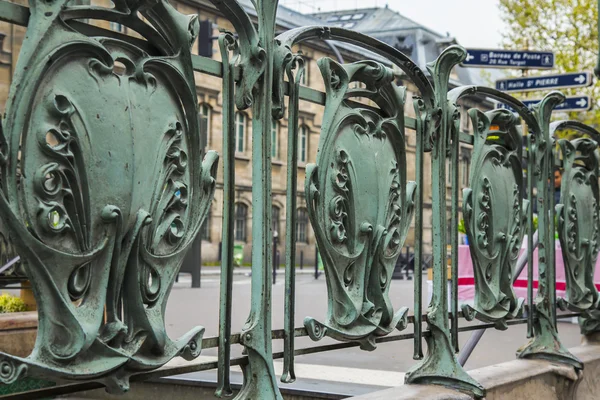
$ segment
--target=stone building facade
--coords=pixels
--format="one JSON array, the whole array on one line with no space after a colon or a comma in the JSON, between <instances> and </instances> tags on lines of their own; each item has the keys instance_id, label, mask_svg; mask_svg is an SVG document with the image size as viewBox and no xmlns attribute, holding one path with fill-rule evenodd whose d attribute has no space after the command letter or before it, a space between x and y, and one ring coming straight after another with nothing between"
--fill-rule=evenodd
<instances>
[{"instance_id":1,"label":"stone building facade","mask_svg":"<svg viewBox=\"0 0 600 400\"><path fill-rule=\"evenodd\" d=\"M290 226L286 218L286 178L287 170L288 120L273 121L272 132L274 145L272 155L273 215L273 228L281 238L278 250L284 252L283 240L287 229L297 229L297 264L303 259L304 265L315 265L315 238L309 223L304 192L305 169L307 164L315 162L324 106L300 100L299 134L297 139L299 150L297 227ZM389 23L397 19L399 24L404 17L387 9L352 10L313 16L300 14L284 7L279 7L277 32L303 25L336 24L348 14L355 23L351 29L360 29L356 15L362 14L361 19L371 15L366 33L379 38L409 54L425 71L424 64L433 60L449 43L447 39L411 21L412 35L404 35L408 27ZM248 111L239 111L235 117L236 133L235 180L235 243L243 248L245 262L249 262L252 239L252 164L251 159L252 137L252 114ZM222 84L220 78L196 72L196 85L199 103L198 108L205 131L207 148L222 153ZM185 14L198 14L201 22L210 21L208 35L200 35L193 53L206 52L213 54L202 54L220 61L217 37L220 29L233 30L232 25L206 0L171 0L172 5ZM4 109L14 69L26 28L0 21L0 109ZM204 263L216 263L220 258L220 247L223 217L223 168L218 169L217 186L214 200L202 232L202 259ZM330 46L323 42L311 42L298 47L306 59L304 85L321 92L325 89L316 61L323 57L337 58ZM425 157L424 214L424 251L429 253L431 240L431 209L430 160ZM374 56L354 46L336 43L340 55L347 64ZM415 132L408 130L407 135L407 163L409 180L415 180ZM462 150L460 177L461 186L467 185L470 162L470 149L466 145ZM476 99L471 103L465 104L461 128L466 131L471 130L465 111L472 107L487 109L492 105ZM102 21L87 21L100 27L133 36L138 35L119 24ZM409 82L402 82L402 75L398 73L398 81L408 87L405 115L414 117L411 98L416 90ZM458 67L452 78L455 84L471 84L469 71ZM404 32L402 36L389 29L378 31L372 28L378 24L373 18L387 18L384 25ZM254 11L249 0L242 3L250 16L254 16ZM412 228L405 244L412 247L414 241L414 232ZM94 5L110 6L109 0L91 0Z\"/></svg>"}]
</instances>

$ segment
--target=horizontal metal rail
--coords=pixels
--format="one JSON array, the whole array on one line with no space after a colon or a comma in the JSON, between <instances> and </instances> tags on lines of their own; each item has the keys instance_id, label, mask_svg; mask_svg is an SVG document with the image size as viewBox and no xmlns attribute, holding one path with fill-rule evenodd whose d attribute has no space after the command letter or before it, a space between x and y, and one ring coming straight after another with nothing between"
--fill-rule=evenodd
<instances>
[{"instance_id":1,"label":"horizontal metal rail","mask_svg":"<svg viewBox=\"0 0 600 400\"><path fill-rule=\"evenodd\" d=\"M155 291L156 285L172 278L181 264L175 261L195 236L213 202L217 168L217 153L208 151L205 160L198 122L195 72L220 78L223 84L223 224L219 336L204 338L200 327L177 349L150 364L144 361L161 352L160 343L126 351L122 365L95 371L87 362L105 358L100 352L79 359L66 348L56 353L68 362L69 374L50 366L43 377L78 382L10 396L30 399L106 387L126 389L128 380L139 381L217 368L219 397L231 393L229 372L232 365L244 367L245 386L239 399L281 398L271 360L284 358L283 383L294 381L294 356L358 347L372 351L376 344L414 339L414 359L426 359L406 373L406 383L443 383L482 398L486 390L461 368L487 328L528 324L528 336L541 343L552 340L559 346L555 320L581 315L577 313L557 314L554 243L555 213L559 225L574 214L563 198L557 208L548 194L553 188L553 166L565 162L565 170L573 169L573 154L597 151L597 141L560 142L562 159L547 144L559 126L549 129L550 113L563 99L559 93L550 93L533 113L516 98L495 89L469 85L449 90L451 70L468 55L460 46L448 46L430 67L428 76L404 53L372 37L338 27L299 27L274 36L276 2L254 1L259 24L254 24L237 1L212 0L237 33L223 32L219 37L222 62L190 53L195 30L164 0L140 10L144 18L119 12L128 6L115 2L116 11L63 6L66 1L44 5L55 12L29 14L29 8L0 0L0 21L37 28L28 31L14 75L5 126L10 150L1 170L9 198L20 190L13 180L20 158L18 142L31 135L20 126L26 101L42 92L40 88L21 84L45 72L36 68L51 64L45 58L61 42L99 44L85 36L115 38L129 43L107 40L111 45L136 47L142 58L155 61L169 58L185 95L173 107L184 106L188 129L180 138L179 120L167 134L176 133L166 154L190 161L177 166L179 187L171 187L170 168L161 169L153 189L173 197L166 209L173 220L159 224L161 230L169 228L172 254L161 255L160 272L148 258L148 270L128 265L123 283L121 256L97 271L110 274L106 282L107 300L79 302L79 313L94 316L98 325L86 324L86 338L97 335L96 326L120 327L123 312L130 326L151 326L152 337L165 338L166 330L158 317L147 313L165 309L169 291ZM303 327L295 328L295 236L290 232L299 220L296 204L298 149L307 163L307 133L299 128L299 100L324 106L316 162L305 165L305 222L308 218L325 265L329 302L327 322L306 317ZM231 334L235 169L235 151L247 151L246 119L238 129L236 108L252 111L252 247L251 312L242 332ZM285 329L272 330L272 281L270 270L276 258L273 218L272 158L277 122L288 108L288 144ZM300 86L305 60L290 50L305 41L330 40L353 44L389 60L389 65L371 59L341 66L329 57L319 60L326 92ZM481 294L481 277L496 274L500 278L491 291L510 298L510 311L499 300L490 308L481 304L480 297L458 309L458 226L461 201L473 259L476 291ZM408 316L408 306L391 313L388 291L397 256L415 215L417 276L414 282L414 316ZM433 288L428 312L423 316L421 275L423 211L426 201L432 208ZM26 262L39 255L24 244L37 225L24 232L18 201L9 201L0 193L3 220ZM485 97L511 105L521 118L513 118L509 112L469 110L475 135L461 132L459 119L467 117L457 105L468 96ZM43 352L43 346L56 346L56 331L47 328L49 315L64 315L40 300L40 336L30 360L17 360L25 366ZM85 188L76 200L78 248L87 248L89 221L100 216L87 212L87 195L100 187ZM117 248L124 242L121 222L133 220L116 205L103 209L102 219L115 219L115 251L155 250L141 238L132 249ZM460 142L473 145L473 172L461 198L459 191ZM219 350L218 360L153 369L180 355L192 359L211 347ZM533 238L533 202L539 210L538 300L533 301L533 253L538 237ZM407 182L407 128L416 132L416 182ZM97 18L130 26L147 39L125 35L82 22ZM342 255L336 246L350 248L367 237L380 258ZM527 264L529 268L527 306L508 289ZM55 286L38 285L42 263L29 263L36 299L56 294ZM101 62L86 60L93 73L112 72L119 56L109 50ZM395 84L398 76L388 65L400 68L417 89L411 105L406 103L406 87ZM143 301L134 303L123 286L140 285L134 273L152 274L141 285ZM66 119L75 107L64 94L56 94L52 107ZM295 349L295 337L308 337L315 341L330 336L337 343ZM70 212L50 211L43 226L57 229ZM99 145L112 149L111 135L122 133L103 125L94 133L107 141ZM528 252L519 258L514 276L511 272L524 232L529 232ZM449 354L459 352L458 333L475 331L458 360ZM78 300L99 293L69 285L69 299ZM183 215L168 208L185 201L191 219L184 234ZM582 369L577 358L553 353L554 359ZM584 135L597 134L592 128L567 122L562 128L574 128ZM105 197L125 197L139 194L128 186ZM132 152L145 150L132 126L131 147ZM90 271L90 264L69 272L74 282ZM200 173L203 190L188 190L195 174ZM230 345L243 345L243 356L231 358ZM272 340L284 340L284 351L272 353ZM518 357L536 356L536 346L528 345ZM522 157L527 160L527 189L523 191ZM459 326L459 319L478 319L486 323ZM172 115L169 99L160 110L143 109ZM451 278L447 278L447 242L451 244L450 266ZM86 167L91 149L85 148L79 166ZM133 156L120 154L117 158L128 168ZM415 328L413 333L395 334L406 327L405 320ZM36 40L49 22L48 40ZM424 168L424 152L431 154L431 168ZM425 201L423 191L431 179L431 196ZM585 312L591 308L582 303L569 308ZM423 356L422 337L429 338L428 352ZM543 329L532 332L533 321L539 318ZM47 123L44 117L35 117L30 126ZM387 309L379 322L372 311ZM120 115L130 109L128 105L111 111ZM59 150L41 140L44 151ZM119 340L107 339L108 346L122 346ZM51 56L54 74L61 64ZM593 169L587 171L597 179L597 158ZM157 207L143 203L137 212ZM559 229L561 241L572 234ZM492 248L503 255L491 260ZM403 114L413 105L415 117ZM167 196L152 200L167 205ZM515 318L524 308L528 318ZM451 203L451 219L447 219L448 199ZM354 283L363 290L346 291ZM151 198L143 189L138 197ZM164 234L152 242L159 246ZM92 103L82 102L81 111ZM112 93L120 102L122 93Z\"/></svg>"},{"instance_id":2,"label":"horizontal metal rail","mask_svg":"<svg viewBox=\"0 0 600 400\"><path fill-rule=\"evenodd\" d=\"M49 396L59 396L84 391L104 388L102 384L95 382L86 382L74 384L63 385L31 391L2 396L0 398L21 399L37 399ZM130 381L135 382L145 381L164 377L217 369L217 360L209 362L190 365L182 365L174 367L164 367L158 370L134 375ZM336 343L334 344L308 347L295 350L294 354L298 356L357 347L359 343ZM377 344L414 339L414 332L383 337L376 340ZM459 327L458 332L464 332L491 328L495 327L493 323ZM231 366L239 366L247 363L247 356L231 358ZM217 337L206 338L202 345L207 344L204 348L216 347ZM527 324L527 319L522 318L506 321L508 326ZM581 313L565 313L557 316L558 319L566 319L579 316ZM273 339L282 339L283 330L273 330ZM296 328L296 337L306 336L304 328ZM272 354L274 360L284 358L284 352L276 352ZM231 336L232 343L239 343L239 333ZM427 330L423 332L423 337L429 336L431 332Z\"/></svg>"}]
</instances>

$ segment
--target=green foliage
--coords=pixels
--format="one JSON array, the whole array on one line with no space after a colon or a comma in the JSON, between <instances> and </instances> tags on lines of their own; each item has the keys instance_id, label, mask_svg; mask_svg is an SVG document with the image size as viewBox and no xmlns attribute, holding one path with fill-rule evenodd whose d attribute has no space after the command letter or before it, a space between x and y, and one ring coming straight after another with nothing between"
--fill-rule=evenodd
<instances>
[{"instance_id":1,"label":"green foliage","mask_svg":"<svg viewBox=\"0 0 600 400\"><path fill-rule=\"evenodd\" d=\"M504 33L503 46L508 49L525 50L550 50L555 52L555 67L550 73L559 73L593 71L597 61L598 49L598 9L597 0L500 0L499 9L507 27ZM568 119L575 119L598 128L600 124L600 85L594 85L587 88L566 89L561 92L568 96L589 94L594 102L592 111L582 113L578 112L569 113ZM522 93L515 96L522 98L540 98L548 92L536 92ZM573 134L565 131L562 136L568 136ZM515 70L514 75L521 74Z\"/></svg>"},{"instance_id":2,"label":"green foliage","mask_svg":"<svg viewBox=\"0 0 600 400\"><path fill-rule=\"evenodd\" d=\"M458 231L461 233L466 234L466 228L465 224L464 219L460 219L459 223L458 224Z\"/></svg>"},{"instance_id":3,"label":"green foliage","mask_svg":"<svg viewBox=\"0 0 600 400\"><path fill-rule=\"evenodd\" d=\"M27 306L21 298L10 295L10 294L5 293L0 296L0 313L5 313L20 312L27 311Z\"/></svg>"}]
</instances>

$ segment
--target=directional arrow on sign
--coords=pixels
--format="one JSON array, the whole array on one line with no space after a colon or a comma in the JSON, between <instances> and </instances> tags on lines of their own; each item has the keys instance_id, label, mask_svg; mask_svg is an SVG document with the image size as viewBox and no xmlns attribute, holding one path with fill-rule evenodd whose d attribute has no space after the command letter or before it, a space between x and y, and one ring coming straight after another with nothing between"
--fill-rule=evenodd
<instances>
[{"instance_id":1,"label":"directional arrow on sign","mask_svg":"<svg viewBox=\"0 0 600 400\"><path fill-rule=\"evenodd\" d=\"M574 111L581 112L591 110L592 104L589 96L585 96L581 96L567 97L564 102L555 107L553 111L561 112ZM536 100L523 100L522 103L526 106L530 108L542 100L538 99ZM497 108L502 108L510 110L516 112L511 107L506 105L502 103L498 103Z\"/></svg>"},{"instance_id":2,"label":"directional arrow on sign","mask_svg":"<svg viewBox=\"0 0 600 400\"><path fill-rule=\"evenodd\" d=\"M465 59L461 65L465 67L503 68L521 69L552 69L554 66L554 53L547 51L531 51L527 50L521 51L497 49L467 49L467 54Z\"/></svg>"},{"instance_id":3,"label":"directional arrow on sign","mask_svg":"<svg viewBox=\"0 0 600 400\"><path fill-rule=\"evenodd\" d=\"M519 92L541 90L559 89L590 86L592 83L592 74L588 72L573 73L546 75L531 77L517 78L500 80L496 81L496 89L508 92Z\"/></svg>"},{"instance_id":4,"label":"directional arrow on sign","mask_svg":"<svg viewBox=\"0 0 600 400\"><path fill-rule=\"evenodd\" d=\"M581 99L575 102L575 104L576 104L582 108L584 108L586 107L588 102L587 101L585 98L581 98Z\"/></svg>"}]
</instances>

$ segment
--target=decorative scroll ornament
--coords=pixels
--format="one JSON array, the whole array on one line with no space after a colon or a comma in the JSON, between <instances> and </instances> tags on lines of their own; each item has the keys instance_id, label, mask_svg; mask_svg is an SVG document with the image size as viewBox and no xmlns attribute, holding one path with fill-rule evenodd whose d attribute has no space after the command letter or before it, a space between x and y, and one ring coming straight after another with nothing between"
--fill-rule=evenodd
<instances>
[{"instance_id":1,"label":"decorative scroll ornament","mask_svg":"<svg viewBox=\"0 0 600 400\"><path fill-rule=\"evenodd\" d=\"M217 155L210 151L202 163L202 148L190 49L198 30L197 17L181 15L165 1L115 1L112 9L84 6L66 6L67 0L51 2L32 0L30 23L16 69L5 120L2 155L2 191L0 195L0 215L27 267L39 311L39 327L35 348L29 357L21 358L2 353L2 382L9 383L27 374L55 379L80 379L101 381L111 391L127 391L130 374L159 367L177 355L191 360L199 355L204 328L196 327L175 342L166 335L164 316L168 295L187 249L198 233L214 192ZM145 41L86 36L69 27L70 21L88 18L108 20L126 25L145 37Z\"/></svg>"},{"instance_id":2,"label":"decorative scroll ornament","mask_svg":"<svg viewBox=\"0 0 600 400\"><path fill-rule=\"evenodd\" d=\"M593 279L598 252L599 238L599 203L597 143L590 139L577 139L573 141L563 140L558 141L563 157L563 163L564 171L562 176L560 204L556 205L559 233L565 268L566 286L566 298L557 300L562 309L569 309L573 311L586 311L592 308L598 308L598 293Z\"/></svg>"},{"instance_id":3,"label":"decorative scroll ornament","mask_svg":"<svg viewBox=\"0 0 600 400\"><path fill-rule=\"evenodd\" d=\"M426 65L434 82L435 100L431 107L426 107L427 115L423 115L423 102L417 100L414 104L418 121L417 125L429 145L425 144L425 148L431 147L432 169L433 270L433 285L432 296L427 312L427 322L430 333L426 336L427 346L427 353L422 361L410 368L405 375L405 383L434 384L449 386L472 394L477 397L484 397L485 389L466 373L456 358L449 327L448 308L448 294L446 244L446 161L451 142L458 139L458 114L456 105L449 97L448 89L451 70L466 58L467 54L466 50L459 46L450 46L444 50L435 62Z\"/></svg>"},{"instance_id":4,"label":"decorative scroll ornament","mask_svg":"<svg viewBox=\"0 0 600 400\"><path fill-rule=\"evenodd\" d=\"M600 223L599 216L600 194L598 182L599 172L599 164L597 148L600 135L596 130L577 121L558 121L550 125L551 134L559 130L570 129L589 135L593 139L579 139L572 141L558 140L562 154L564 170L562 176L560 203L556 206L559 237L561 243L566 279L566 299L558 299L558 305L563 309L568 309L582 313L579 319L582 334L590 334L600 330L600 296L594 282L594 275L599 248L599 235Z\"/></svg>"},{"instance_id":5,"label":"decorative scroll ornament","mask_svg":"<svg viewBox=\"0 0 600 400\"><path fill-rule=\"evenodd\" d=\"M484 113L476 109L471 109L469 113L475 128L475 138L472 166L473 173L470 179L470 188L463 190L463 213L473 261L476 288L474 305L462 305L463 314L467 320L478 319L482 321L495 323L498 329L507 329L506 320L517 316L521 313L524 299L517 299L512 288L512 274L520 251L529 201L523 199L523 179L521 155L522 147L521 135L516 128L517 119L511 112L504 110L497 110ZM492 124L499 126L499 130L489 131Z\"/></svg>"},{"instance_id":6,"label":"decorative scroll ornament","mask_svg":"<svg viewBox=\"0 0 600 400\"><path fill-rule=\"evenodd\" d=\"M379 63L367 61L343 65L326 58L318 61L326 86L327 100L316 165L307 166L306 190L309 216L316 235L318 246L324 261L328 289L329 305L327 319L322 323L308 316L304 323L313 341L329 336L338 340L359 342L363 350L374 350L376 338L406 327L408 310L405 306L395 313L389 297L391 277L409 227L413 209L414 182L406 183L406 170L403 108L406 89L393 84L393 72ZM368 98L377 104L381 110L350 106L345 100L353 97ZM366 88L349 89L351 81L364 84Z\"/></svg>"},{"instance_id":7,"label":"decorative scroll ornament","mask_svg":"<svg viewBox=\"0 0 600 400\"><path fill-rule=\"evenodd\" d=\"M583 367L581 361L566 349L559 338L556 323L556 302L555 243L554 211L553 197L542 195L550 193L549 182L553 182L554 152L554 139L551 134L550 120L553 109L565 100L565 96L558 92L551 92L544 97L541 102L534 106L535 123L528 126L532 132L529 139L528 154L528 167L533 174L532 179L537 191L539 245L538 246L538 290L534 305L537 317L533 322L533 337L528 343L520 348L517 352L518 358L543 359L569 365L579 370Z\"/></svg>"}]
</instances>

